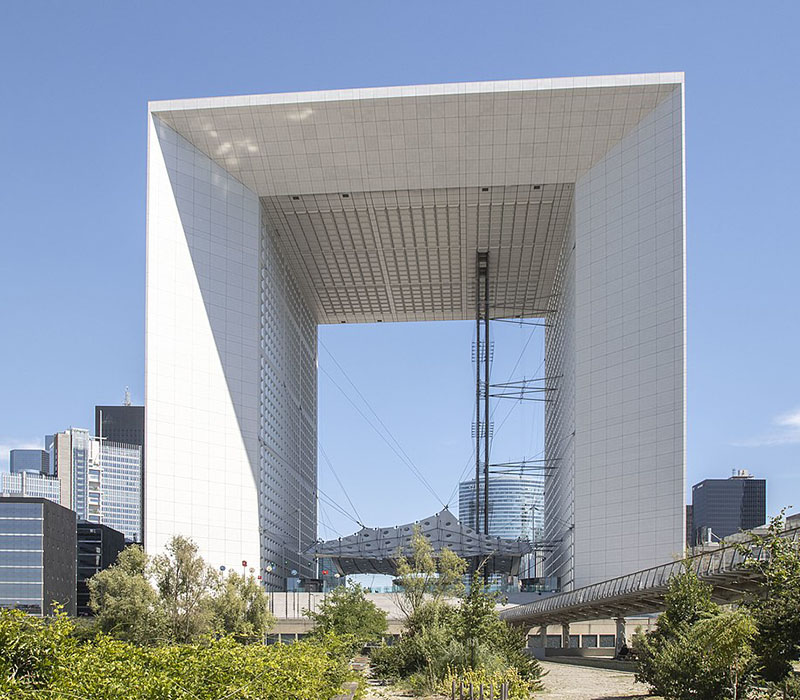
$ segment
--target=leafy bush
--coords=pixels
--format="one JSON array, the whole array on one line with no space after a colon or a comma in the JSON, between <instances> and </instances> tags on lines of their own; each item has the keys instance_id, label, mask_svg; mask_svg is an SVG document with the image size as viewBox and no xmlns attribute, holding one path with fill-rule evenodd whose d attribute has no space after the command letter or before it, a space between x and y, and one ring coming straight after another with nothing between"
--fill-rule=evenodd
<instances>
[{"instance_id":1,"label":"leafy bush","mask_svg":"<svg viewBox=\"0 0 800 700\"><path fill-rule=\"evenodd\" d=\"M71 636L72 627L64 612L57 611L55 617L48 620L43 620L29 616L18 610L1 610L0 615L0 679L4 679L4 684L0 684L0 689L15 688L45 688L58 674L60 669L58 661L59 654L71 652L75 645L75 641Z\"/></svg>"},{"instance_id":2,"label":"leafy bush","mask_svg":"<svg viewBox=\"0 0 800 700\"><path fill-rule=\"evenodd\" d=\"M512 629L500 620L496 610L496 596L487 592L479 579L475 577L467 593L458 606L449 605L440 598L429 598L408 608L412 611L407 618L405 635L393 646L384 646L374 651L371 659L373 669L377 675L400 681L418 694L435 692L448 677L478 672L491 679L510 673L524 682L528 692L540 688L541 669L537 661L525 653L526 636L523 631Z\"/></svg>"},{"instance_id":3,"label":"leafy bush","mask_svg":"<svg viewBox=\"0 0 800 700\"><path fill-rule=\"evenodd\" d=\"M380 640L387 630L387 614L366 597L366 590L356 584L336 587L322 602L316 612L305 611L305 615L316 623L312 636L324 635L332 633L338 636L340 640L346 636L350 641L350 654L356 653L368 642Z\"/></svg>"},{"instance_id":4,"label":"leafy bush","mask_svg":"<svg viewBox=\"0 0 800 700\"><path fill-rule=\"evenodd\" d=\"M724 611L711 601L711 586L700 581L692 571L687 570L672 579L665 601L666 607L653 632L635 637L634 644L638 657L637 679L650 685L653 691L669 700L692 698L699 700L722 700L742 697L752 679L755 666L751 644L757 632L751 617L743 610Z\"/></svg>"},{"instance_id":5,"label":"leafy bush","mask_svg":"<svg viewBox=\"0 0 800 700\"><path fill-rule=\"evenodd\" d=\"M305 642L285 646L243 645L230 638L215 640L207 639L195 644L143 647L102 634L81 645L72 635L72 624L63 614L49 621L28 617L17 611L1 611L0 616L0 695L21 700L46 697L59 699L90 698L97 700L216 700L227 697L242 700L307 700L311 698L327 698L337 694L347 676L346 666L321 644Z\"/></svg>"},{"instance_id":6,"label":"leafy bush","mask_svg":"<svg viewBox=\"0 0 800 700\"><path fill-rule=\"evenodd\" d=\"M786 537L779 537L784 529L783 512L771 521L766 535L753 537L753 541L767 553L768 557L748 559L748 566L763 577L763 584L745 602L745 606L753 617L758 631L753 646L758 659L759 673L765 680L780 684L791 676L793 661L800 659L800 550L797 543ZM742 544L741 548L746 554L749 549L749 545Z\"/></svg>"}]
</instances>

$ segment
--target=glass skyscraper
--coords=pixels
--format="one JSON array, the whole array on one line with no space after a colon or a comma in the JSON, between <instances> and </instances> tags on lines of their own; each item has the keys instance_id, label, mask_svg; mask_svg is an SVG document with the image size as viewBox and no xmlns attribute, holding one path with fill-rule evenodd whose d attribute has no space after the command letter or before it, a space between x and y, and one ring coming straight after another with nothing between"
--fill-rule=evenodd
<instances>
[{"instance_id":1,"label":"glass skyscraper","mask_svg":"<svg viewBox=\"0 0 800 700\"><path fill-rule=\"evenodd\" d=\"M25 472L36 472L42 474L49 474L49 455L45 450L35 449L14 449L10 451L10 472L14 474Z\"/></svg>"},{"instance_id":2,"label":"glass skyscraper","mask_svg":"<svg viewBox=\"0 0 800 700\"><path fill-rule=\"evenodd\" d=\"M544 480L540 477L524 475L500 475L489 477L489 535L510 539L522 538L533 542L541 540L544 526L543 514L544 502ZM475 480L470 480L459 483L459 519L464 525L475 529ZM483 505L483 493L481 487L481 508ZM481 517L481 532L483 526Z\"/></svg>"},{"instance_id":3,"label":"glass skyscraper","mask_svg":"<svg viewBox=\"0 0 800 700\"><path fill-rule=\"evenodd\" d=\"M89 469L87 520L104 524L123 533L126 538L141 543L142 523L141 492L141 446L95 440L99 445L99 463Z\"/></svg>"},{"instance_id":4,"label":"glass skyscraper","mask_svg":"<svg viewBox=\"0 0 800 700\"><path fill-rule=\"evenodd\" d=\"M60 484L57 478L31 472L0 474L0 496L15 496L39 498L44 498L56 503L60 503Z\"/></svg>"},{"instance_id":5,"label":"glass skyscraper","mask_svg":"<svg viewBox=\"0 0 800 700\"><path fill-rule=\"evenodd\" d=\"M71 428L45 441L52 445L53 459L61 489L61 504L74 509L79 518L94 523L102 523L123 533L126 538L138 542L142 542L142 475L141 460L142 450L140 446L114 442L90 436L88 429Z\"/></svg>"},{"instance_id":6,"label":"glass skyscraper","mask_svg":"<svg viewBox=\"0 0 800 700\"><path fill-rule=\"evenodd\" d=\"M729 479L706 479L692 487L692 535L691 544L695 545L710 537L723 538L743 530L747 530L763 525L766 521L766 479L756 479L745 470L739 470Z\"/></svg>"}]
</instances>

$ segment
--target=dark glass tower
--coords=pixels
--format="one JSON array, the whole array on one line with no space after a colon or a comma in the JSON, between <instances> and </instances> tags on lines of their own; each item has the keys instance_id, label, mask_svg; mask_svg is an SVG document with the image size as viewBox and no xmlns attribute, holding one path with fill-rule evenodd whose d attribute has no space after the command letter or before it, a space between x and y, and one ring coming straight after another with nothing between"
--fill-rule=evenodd
<instances>
[{"instance_id":1,"label":"dark glass tower","mask_svg":"<svg viewBox=\"0 0 800 700\"><path fill-rule=\"evenodd\" d=\"M766 479L756 479L744 470L740 470L729 479L707 479L693 486L692 493L692 544L699 544L707 527L716 538L723 538L743 530L747 530L763 525L766 520Z\"/></svg>"},{"instance_id":2,"label":"dark glass tower","mask_svg":"<svg viewBox=\"0 0 800 700\"><path fill-rule=\"evenodd\" d=\"M89 602L90 597L87 582L91 577L115 563L119 553L125 548L125 537L123 533L101 524L78 520L77 526L77 616L89 616L93 615Z\"/></svg>"},{"instance_id":3,"label":"dark glass tower","mask_svg":"<svg viewBox=\"0 0 800 700\"><path fill-rule=\"evenodd\" d=\"M122 405L114 406L95 406L95 436L106 438L110 442L138 445L142 447L144 453L144 437L145 433L144 416L144 406Z\"/></svg>"}]
</instances>

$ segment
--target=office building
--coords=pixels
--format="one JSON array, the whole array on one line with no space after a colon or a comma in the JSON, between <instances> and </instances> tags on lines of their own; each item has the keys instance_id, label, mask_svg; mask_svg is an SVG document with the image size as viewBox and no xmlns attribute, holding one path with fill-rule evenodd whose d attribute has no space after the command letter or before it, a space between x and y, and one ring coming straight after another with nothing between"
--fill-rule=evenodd
<instances>
[{"instance_id":1,"label":"office building","mask_svg":"<svg viewBox=\"0 0 800 700\"><path fill-rule=\"evenodd\" d=\"M489 511L488 534L506 539L526 539L533 543L542 540L544 529L544 478L524 475L493 475L489 481ZM459 521L468 527L475 529L475 513L476 507L475 484L474 479L459 483ZM482 501L481 506L481 519L484 506ZM483 533L483 521L479 528ZM480 497L483 498L483 486Z\"/></svg>"},{"instance_id":2,"label":"office building","mask_svg":"<svg viewBox=\"0 0 800 700\"><path fill-rule=\"evenodd\" d=\"M512 540L519 538L528 540L534 548L533 552L522 557L519 575L521 579L541 578L544 555L542 540L544 536L544 476L518 475L492 475L489 481L489 510L488 533L493 536ZM475 483L474 479L459 483L459 521L475 530L475 516L476 506ZM483 483L481 483L481 516L480 531L483 532Z\"/></svg>"},{"instance_id":3,"label":"office building","mask_svg":"<svg viewBox=\"0 0 800 700\"><path fill-rule=\"evenodd\" d=\"M124 405L107 405L95 407L95 434L111 442L128 445L135 445L140 447L141 461L141 486L140 495L141 529L144 525L144 481L146 476L145 453L145 429L144 406L131 405L129 395L126 389ZM143 541L144 537L142 529L138 541Z\"/></svg>"},{"instance_id":4,"label":"office building","mask_svg":"<svg viewBox=\"0 0 800 700\"><path fill-rule=\"evenodd\" d=\"M87 582L91 577L115 563L119 554L125 548L125 536L120 532L104 525L80 520L77 523L77 616L84 616L94 615L89 603L90 597Z\"/></svg>"},{"instance_id":5,"label":"office building","mask_svg":"<svg viewBox=\"0 0 800 700\"><path fill-rule=\"evenodd\" d=\"M31 472L46 475L50 473L49 466L49 455L47 451L36 449L14 449L10 451L10 463L9 461L10 472L14 474L25 472Z\"/></svg>"},{"instance_id":6,"label":"office building","mask_svg":"<svg viewBox=\"0 0 800 700\"><path fill-rule=\"evenodd\" d=\"M60 503L60 484L58 478L47 476L33 472L22 472L18 473L0 473L0 495L5 496L45 498L55 503Z\"/></svg>"},{"instance_id":7,"label":"office building","mask_svg":"<svg viewBox=\"0 0 800 700\"><path fill-rule=\"evenodd\" d=\"M735 470L733 476L727 479L706 479L692 487L692 517L693 545L724 538L739 532L761 526L766 522L766 479L756 479L745 470Z\"/></svg>"},{"instance_id":8,"label":"office building","mask_svg":"<svg viewBox=\"0 0 800 700\"><path fill-rule=\"evenodd\" d=\"M144 448L144 406L126 405L107 405L95 407L95 435L109 441L124 444L137 445Z\"/></svg>"},{"instance_id":9,"label":"office building","mask_svg":"<svg viewBox=\"0 0 800 700\"><path fill-rule=\"evenodd\" d=\"M50 442L61 493L60 503L74 509L80 519L103 524L123 532L126 538L138 542L142 542L142 522L141 499L142 488L141 447L137 445L122 444L90 436L87 429L72 428L54 435Z\"/></svg>"},{"instance_id":10,"label":"office building","mask_svg":"<svg viewBox=\"0 0 800 700\"><path fill-rule=\"evenodd\" d=\"M97 465L89 470L90 479L87 485L87 506L85 519L92 522L99 522L122 532L126 538L134 542L142 542L141 479L141 448L137 445L131 445L102 441L95 441L99 452Z\"/></svg>"},{"instance_id":11,"label":"office building","mask_svg":"<svg viewBox=\"0 0 800 700\"><path fill-rule=\"evenodd\" d=\"M544 538L555 545L544 569L566 590L669 561L684 548L684 247L683 74L662 73L361 89L151 102L148 116L146 366L146 547L157 552L174 533L192 536L213 566L258 560L268 587L282 587L291 568L307 579L313 573L301 555L270 573L265 563L305 549L316 539L317 326L328 324L475 319L478 254L488 257L489 318L546 318L546 464Z\"/></svg>"},{"instance_id":12,"label":"office building","mask_svg":"<svg viewBox=\"0 0 800 700\"><path fill-rule=\"evenodd\" d=\"M51 614L53 601L63 605L66 612L75 616L76 580L76 521L74 512L47 499L10 497L0 499L0 607L17 608L35 615Z\"/></svg>"}]
</instances>

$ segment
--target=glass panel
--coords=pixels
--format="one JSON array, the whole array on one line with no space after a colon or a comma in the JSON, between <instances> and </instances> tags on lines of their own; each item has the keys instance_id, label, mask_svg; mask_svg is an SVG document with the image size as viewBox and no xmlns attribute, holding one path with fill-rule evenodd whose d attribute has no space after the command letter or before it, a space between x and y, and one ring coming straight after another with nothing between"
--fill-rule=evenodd
<instances>
[{"instance_id":1,"label":"glass panel","mask_svg":"<svg viewBox=\"0 0 800 700\"><path fill-rule=\"evenodd\" d=\"M42 566L42 551L20 551L14 552L0 551L0 565L5 566Z\"/></svg>"},{"instance_id":2,"label":"glass panel","mask_svg":"<svg viewBox=\"0 0 800 700\"><path fill-rule=\"evenodd\" d=\"M0 583L0 597L6 598L23 599L37 599L41 598L41 584L33 583Z\"/></svg>"},{"instance_id":3,"label":"glass panel","mask_svg":"<svg viewBox=\"0 0 800 700\"><path fill-rule=\"evenodd\" d=\"M585 634L582 637L582 648L597 648L597 635Z\"/></svg>"},{"instance_id":4,"label":"glass panel","mask_svg":"<svg viewBox=\"0 0 800 700\"><path fill-rule=\"evenodd\" d=\"M36 536L26 535L0 535L0 550L19 550L42 549L42 539L41 535ZM0 554L0 558L4 555Z\"/></svg>"},{"instance_id":5,"label":"glass panel","mask_svg":"<svg viewBox=\"0 0 800 700\"><path fill-rule=\"evenodd\" d=\"M4 583L19 582L37 582L41 583L42 579L42 569L38 567L10 567L0 566L0 582Z\"/></svg>"},{"instance_id":6,"label":"glass panel","mask_svg":"<svg viewBox=\"0 0 800 700\"><path fill-rule=\"evenodd\" d=\"M43 520L8 519L6 520L0 520L0 535L5 534L42 534Z\"/></svg>"},{"instance_id":7,"label":"glass panel","mask_svg":"<svg viewBox=\"0 0 800 700\"><path fill-rule=\"evenodd\" d=\"M41 518L42 508L42 504L20 503L2 503L0 506L0 518L17 517L22 517Z\"/></svg>"},{"instance_id":8,"label":"glass panel","mask_svg":"<svg viewBox=\"0 0 800 700\"><path fill-rule=\"evenodd\" d=\"M605 648L614 648L616 645L616 636L612 634L600 634L599 637L599 643L600 647Z\"/></svg>"},{"instance_id":9,"label":"glass panel","mask_svg":"<svg viewBox=\"0 0 800 700\"><path fill-rule=\"evenodd\" d=\"M12 608L19 609L29 614L36 615L41 615L42 612L39 597L35 599L22 601L17 599L8 599L0 598L0 608Z\"/></svg>"}]
</instances>

